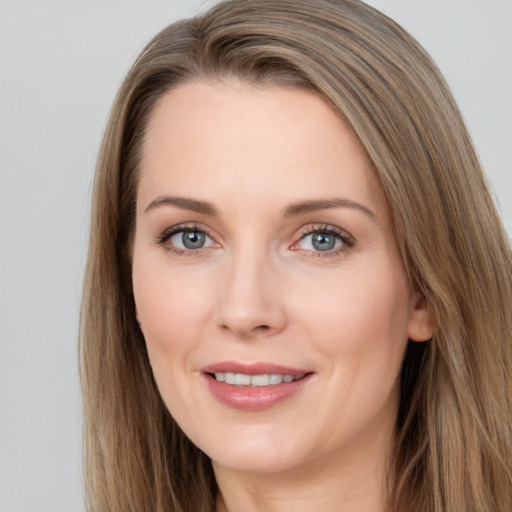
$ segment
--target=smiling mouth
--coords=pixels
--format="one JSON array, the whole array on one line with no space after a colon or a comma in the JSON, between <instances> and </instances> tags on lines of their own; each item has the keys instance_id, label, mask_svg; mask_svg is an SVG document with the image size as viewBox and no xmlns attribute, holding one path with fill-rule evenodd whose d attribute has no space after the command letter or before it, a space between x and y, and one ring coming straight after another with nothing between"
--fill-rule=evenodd
<instances>
[{"instance_id":1,"label":"smiling mouth","mask_svg":"<svg viewBox=\"0 0 512 512\"><path fill-rule=\"evenodd\" d=\"M316 372L264 362L247 364L229 361L206 366L200 370L206 381L208 389L219 402L232 408L246 412L250 411L255 412L266 410L293 397L306 387Z\"/></svg>"},{"instance_id":2,"label":"smiling mouth","mask_svg":"<svg viewBox=\"0 0 512 512\"><path fill-rule=\"evenodd\" d=\"M209 373L209 375L217 381L220 382L239 387L264 387L273 386L285 383L291 383L302 379L308 374L306 373L298 375L280 374L270 374L250 375L241 373L223 372Z\"/></svg>"}]
</instances>

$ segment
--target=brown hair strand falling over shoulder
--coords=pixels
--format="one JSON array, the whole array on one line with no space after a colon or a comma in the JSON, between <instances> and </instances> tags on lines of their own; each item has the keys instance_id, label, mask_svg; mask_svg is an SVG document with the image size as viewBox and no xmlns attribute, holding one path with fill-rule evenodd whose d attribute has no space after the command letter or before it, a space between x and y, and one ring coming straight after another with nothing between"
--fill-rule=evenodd
<instances>
[{"instance_id":1,"label":"brown hair strand falling over shoulder","mask_svg":"<svg viewBox=\"0 0 512 512\"><path fill-rule=\"evenodd\" d=\"M205 512L214 510L216 487L209 459L184 436L161 400L152 375L143 338L135 318L131 279L131 256L139 159L146 125L158 99L178 84L194 80L218 81L229 76L264 86L304 87L318 92L345 120L364 146L389 202L402 255L412 285L423 292L436 325L435 337L425 345L410 347L404 359L401 402L389 484L389 510L396 512L438 512L471 511L508 512L512 509L512 258L508 239L489 194L475 151L458 109L437 67L414 39L387 17L358 0L227 0L200 16L173 24L157 35L147 46L128 73L115 101L98 160L92 208L91 235L81 315L81 372L85 417L84 452L89 511Z\"/></svg>"}]
</instances>

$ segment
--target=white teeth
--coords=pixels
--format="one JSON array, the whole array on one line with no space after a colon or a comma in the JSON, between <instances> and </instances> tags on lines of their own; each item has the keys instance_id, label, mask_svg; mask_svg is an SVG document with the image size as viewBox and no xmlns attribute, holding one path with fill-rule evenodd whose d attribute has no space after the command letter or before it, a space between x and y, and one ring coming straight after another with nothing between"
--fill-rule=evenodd
<instances>
[{"instance_id":1,"label":"white teeth","mask_svg":"<svg viewBox=\"0 0 512 512\"><path fill-rule=\"evenodd\" d=\"M274 385L281 384L283 381L283 376L278 374L271 374L270 377L270 385ZM293 377L292 378L293 380Z\"/></svg>"},{"instance_id":2,"label":"white teeth","mask_svg":"<svg viewBox=\"0 0 512 512\"><path fill-rule=\"evenodd\" d=\"M247 386L251 384L251 376L237 373L236 375L235 373L235 385L240 386L242 385Z\"/></svg>"},{"instance_id":3,"label":"white teeth","mask_svg":"<svg viewBox=\"0 0 512 512\"><path fill-rule=\"evenodd\" d=\"M220 382L224 382L228 384L239 386L244 386L263 387L281 384L282 383L290 383L296 380L303 378L305 374L295 376L291 375L274 374L248 375L239 373L223 372L215 373L215 379Z\"/></svg>"},{"instance_id":4,"label":"white teeth","mask_svg":"<svg viewBox=\"0 0 512 512\"><path fill-rule=\"evenodd\" d=\"M256 375L251 377L251 385L256 386L268 386L270 383L270 379L268 374L266 375Z\"/></svg>"}]
</instances>

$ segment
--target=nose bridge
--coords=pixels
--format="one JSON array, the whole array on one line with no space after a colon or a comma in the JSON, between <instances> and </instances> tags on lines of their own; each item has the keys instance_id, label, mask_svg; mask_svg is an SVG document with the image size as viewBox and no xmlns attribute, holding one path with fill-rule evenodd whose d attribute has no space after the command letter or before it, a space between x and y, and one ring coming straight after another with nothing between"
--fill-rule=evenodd
<instances>
[{"instance_id":1,"label":"nose bridge","mask_svg":"<svg viewBox=\"0 0 512 512\"><path fill-rule=\"evenodd\" d=\"M280 331L286 323L283 301L278 287L279 273L274 259L267 248L251 240L247 240L233 249L228 260L222 290L222 295L219 299L219 323L222 328L230 331L241 337L248 337L258 332L272 333Z\"/></svg>"}]
</instances>

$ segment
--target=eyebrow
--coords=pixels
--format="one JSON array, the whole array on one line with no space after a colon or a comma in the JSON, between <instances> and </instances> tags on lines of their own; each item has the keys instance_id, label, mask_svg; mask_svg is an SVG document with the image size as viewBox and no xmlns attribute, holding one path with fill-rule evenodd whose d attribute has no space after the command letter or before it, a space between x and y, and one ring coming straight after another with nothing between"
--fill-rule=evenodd
<instances>
[{"instance_id":1,"label":"eyebrow","mask_svg":"<svg viewBox=\"0 0 512 512\"><path fill-rule=\"evenodd\" d=\"M144 211L146 213L156 208L163 206L174 206L202 214L212 216L218 216L218 211L212 204L205 201L198 200L184 197L163 195L165 196L159 196L148 205Z\"/></svg>"},{"instance_id":2,"label":"eyebrow","mask_svg":"<svg viewBox=\"0 0 512 512\"><path fill-rule=\"evenodd\" d=\"M333 199L321 200L310 200L293 203L284 209L283 214L284 217L294 217L304 215L316 211L337 208L352 208L363 212L369 216L372 220L377 221L377 217L372 210L361 204L345 198L331 198Z\"/></svg>"},{"instance_id":3,"label":"eyebrow","mask_svg":"<svg viewBox=\"0 0 512 512\"><path fill-rule=\"evenodd\" d=\"M296 217L317 211L338 208L349 208L356 209L363 212L369 216L372 220L376 221L377 217L369 208L361 204L345 198L333 198L322 200L308 200L293 203L285 208L282 213L282 217ZM219 212L211 203L204 201L185 197L164 195L159 196L150 203L143 212L146 213L159 207L166 206L175 206L179 208L210 216L218 216Z\"/></svg>"}]
</instances>

